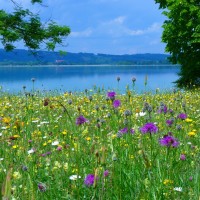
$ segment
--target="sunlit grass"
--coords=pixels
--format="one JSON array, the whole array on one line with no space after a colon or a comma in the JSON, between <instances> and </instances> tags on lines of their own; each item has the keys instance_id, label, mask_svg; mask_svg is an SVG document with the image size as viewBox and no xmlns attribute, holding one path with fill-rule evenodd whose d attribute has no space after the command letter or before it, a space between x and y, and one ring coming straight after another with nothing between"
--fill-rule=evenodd
<instances>
[{"instance_id":1,"label":"sunlit grass","mask_svg":"<svg viewBox=\"0 0 200 200\"><path fill-rule=\"evenodd\" d=\"M47 199L109 199L113 200L124 199L200 199L200 153L199 149L200 139L200 90L196 89L192 91L176 91L172 93L155 94L147 93L138 95L128 90L125 95L103 91L86 91L80 94L73 93L57 94L46 94L34 91L34 94L27 94L15 95L2 93L0 99L0 145L0 183L2 198L17 199L32 199L36 200Z\"/></svg>"}]
</instances>

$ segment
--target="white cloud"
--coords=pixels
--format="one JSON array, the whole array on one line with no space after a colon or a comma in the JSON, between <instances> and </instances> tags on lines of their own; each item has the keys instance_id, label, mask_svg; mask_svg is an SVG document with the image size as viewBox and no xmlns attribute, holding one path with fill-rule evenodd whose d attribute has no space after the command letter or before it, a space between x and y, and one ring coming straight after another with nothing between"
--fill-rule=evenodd
<instances>
[{"instance_id":1,"label":"white cloud","mask_svg":"<svg viewBox=\"0 0 200 200\"><path fill-rule=\"evenodd\" d=\"M93 33L92 29L88 28L87 29L79 32L71 32L70 36L75 37L87 37L91 36L92 32Z\"/></svg>"},{"instance_id":2,"label":"white cloud","mask_svg":"<svg viewBox=\"0 0 200 200\"><path fill-rule=\"evenodd\" d=\"M118 17L113 19L109 21L104 22L103 24L105 25L108 24L106 25L119 24L123 24L126 18L126 16L120 16Z\"/></svg>"}]
</instances>

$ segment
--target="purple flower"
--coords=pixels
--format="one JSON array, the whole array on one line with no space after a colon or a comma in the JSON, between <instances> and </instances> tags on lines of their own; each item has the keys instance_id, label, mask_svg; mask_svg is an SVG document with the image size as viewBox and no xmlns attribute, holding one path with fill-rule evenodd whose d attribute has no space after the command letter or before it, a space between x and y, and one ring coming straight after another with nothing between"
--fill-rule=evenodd
<instances>
[{"instance_id":1,"label":"purple flower","mask_svg":"<svg viewBox=\"0 0 200 200\"><path fill-rule=\"evenodd\" d=\"M140 130L143 134L148 133L152 134L150 133L156 133L158 131L158 127L153 123L146 123L142 128L141 126Z\"/></svg>"},{"instance_id":2,"label":"purple flower","mask_svg":"<svg viewBox=\"0 0 200 200\"><path fill-rule=\"evenodd\" d=\"M126 127L118 131L121 133L124 134L128 132L128 128Z\"/></svg>"},{"instance_id":3,"label":"purple flower","mask_svg":"<svg viewBox=\"0 0 200 200\"><path fill-rule=\"evenodd\" d=\"M76 125L80 125L85 123L89 121L84 117L81 115L76 119Z\"/></svg>"},{"instance_id":4,"label":"purple flower","mask_svg":"<svg viewBox=\"0 0 200 200\"><path fill-rule=\"evenodd\" d=\"M132 134L136 133L135 132L135 131L132 127L130 130L131 135Z\"/></svg>"},{"instance_id":5,"label":"purple flower","mask_svg":"<svg viewBox=\"0 0 200 200\"><path fill-rule=\"evenodd\" d=\"M186 158L185 154L181 154L180 156L180 160L186 160Z\"/></svg>"},{"instance_id":6,"label":"purple flower","mask_svg":"<svg viewBox=\"0 0 200 200\"><path fill-rule=\"evenodd\" d=\"M38 184L38 188L41 192L45 192L46 190L46 185L44 183L40 183Z\"/></svg>"},{"instance_id":7,"label":"purple flower","mask_svg":"<svg viewBox=\"0 0 200 200\"><path fill-rule=\"evenodd\" d=\"M107 97L112 98L114 98L116 94L115 92L108 92L107 95Z\"/></svg>"},{"instance_id":8,"label":"purple flower","mask_svg":"<svg viewBox=\"0 0 200 200\"><path fill-rule=\"evenodd\" d=\"M187 118L187 114L183 113L180 113L177 117L180 119L185 120Z\"/></svg>"},{"instance_id":9,"label":"purple flower","mask_svg":"<svg viewBox=\"0 0 200 200\"><path fill-rule=\"evenodd\" d=\"M109 171L107 170L105 170L103 174L105 178L106 177L109 176Z\"/></svg>"},{"instance_id":10,"label":"purple flower","mask_svg":"<svg viewBox=\"0 0 200 200\"><path fill-rule=\"evenodd\" d=\"M113 104L114 108L118 108L121 104L121 101L119 100L114 100Z\"/></svg>"},{"instance_id":11,"label":"purple flower","mask_svg":"<svg viewBox=\"0 0 200 200\"><path fill-rule=\"evenodd\" d=\"M95 179L96 179L94 174L88 174L85 179L84 182L85 185L90 186L94 184Z\"/></svg>"},{"instance_id":12,"label":"purple flower","mask_svg":"<svg viewBox=\"0 0 200 200\"><path fill-rule=\"evenodd\" d=\"M166 124L169 126L173 126L172 125L174 121L173 119L168 119L170 120L166 120Z\"/></svg>"},{"instance_id":13,"label":"purple flower","mask_svg":"<svg viewBox=\"0 0 200 200\"><path fill-rule=\"evenodd\" d=\"M171 147L176 147L180 144L179 143L173 136L169 135L165 135L164 137L159 140L160 144L163 146L167 146L168 147L173 146Z\"/></svg>"},{"instance_id":14,"label":"purple flower","mask_svg":"<svg viewBox=\"0 0 200 200\"><path fill-rule=\"evenodd\" d=\"M158 113L165 113L166 114L168 110L166 105L161 105L159 111L158 109Z\"/></svg>"}]
</instances>

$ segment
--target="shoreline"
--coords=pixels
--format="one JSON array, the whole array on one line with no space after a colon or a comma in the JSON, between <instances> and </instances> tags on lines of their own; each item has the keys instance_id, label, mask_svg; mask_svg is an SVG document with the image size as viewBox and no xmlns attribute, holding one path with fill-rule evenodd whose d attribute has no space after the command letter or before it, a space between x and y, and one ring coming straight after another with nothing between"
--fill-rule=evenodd
<instances>
[{"instance_id":1,"label":"shoreline","mask_svg":"<svg viewBox=\"0 0 200 200\"><path fill-rule=\"evenodd\" d=\"M84 65L79 64L75 65L55 65L57 64L53 65L54 64L46 65L41 65L43 64L39 65L40 64L34 65L28 65L30 64L24 65L1 65L0 63L0 67L4 68L9 67L141 67L139 66L144 67L168 67L166 66L171 67L180 67L180 65L168 64L160 64L144 65L146 64L142 65L121 65L101 64L97 65L97 64L86 65L82 64Z\"/></svg>"}]
</instances>

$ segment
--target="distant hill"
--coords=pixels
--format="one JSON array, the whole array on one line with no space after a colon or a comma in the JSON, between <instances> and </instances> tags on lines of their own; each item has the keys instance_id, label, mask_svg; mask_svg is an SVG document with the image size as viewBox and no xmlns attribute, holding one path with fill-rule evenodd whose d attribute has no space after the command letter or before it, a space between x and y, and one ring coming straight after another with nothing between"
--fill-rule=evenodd
<instances>
[{"instance_id":1,"label":"distant hill","mask_svg":"<svg viewBox=\"0 0 200 200\"><path fill-rule=\"evenodd\" d=\"M21 50L17 49L11 52L6 52L5 50L1 49L0 50L0 65L6 65L15 64L22 65L26 64L31 65L38 65L36 64L45 65L49 64L76 65L98 65L102 64L117 65L138 65L167 64L171 64L168 60L169 55L163 54L152 54L148 53L144 54L122 55L95 54L89 53L70 53L68 52L65 54L59 52L37 51L35 56L30 52L26 50Z\"/></svg>"}]
</instances>

